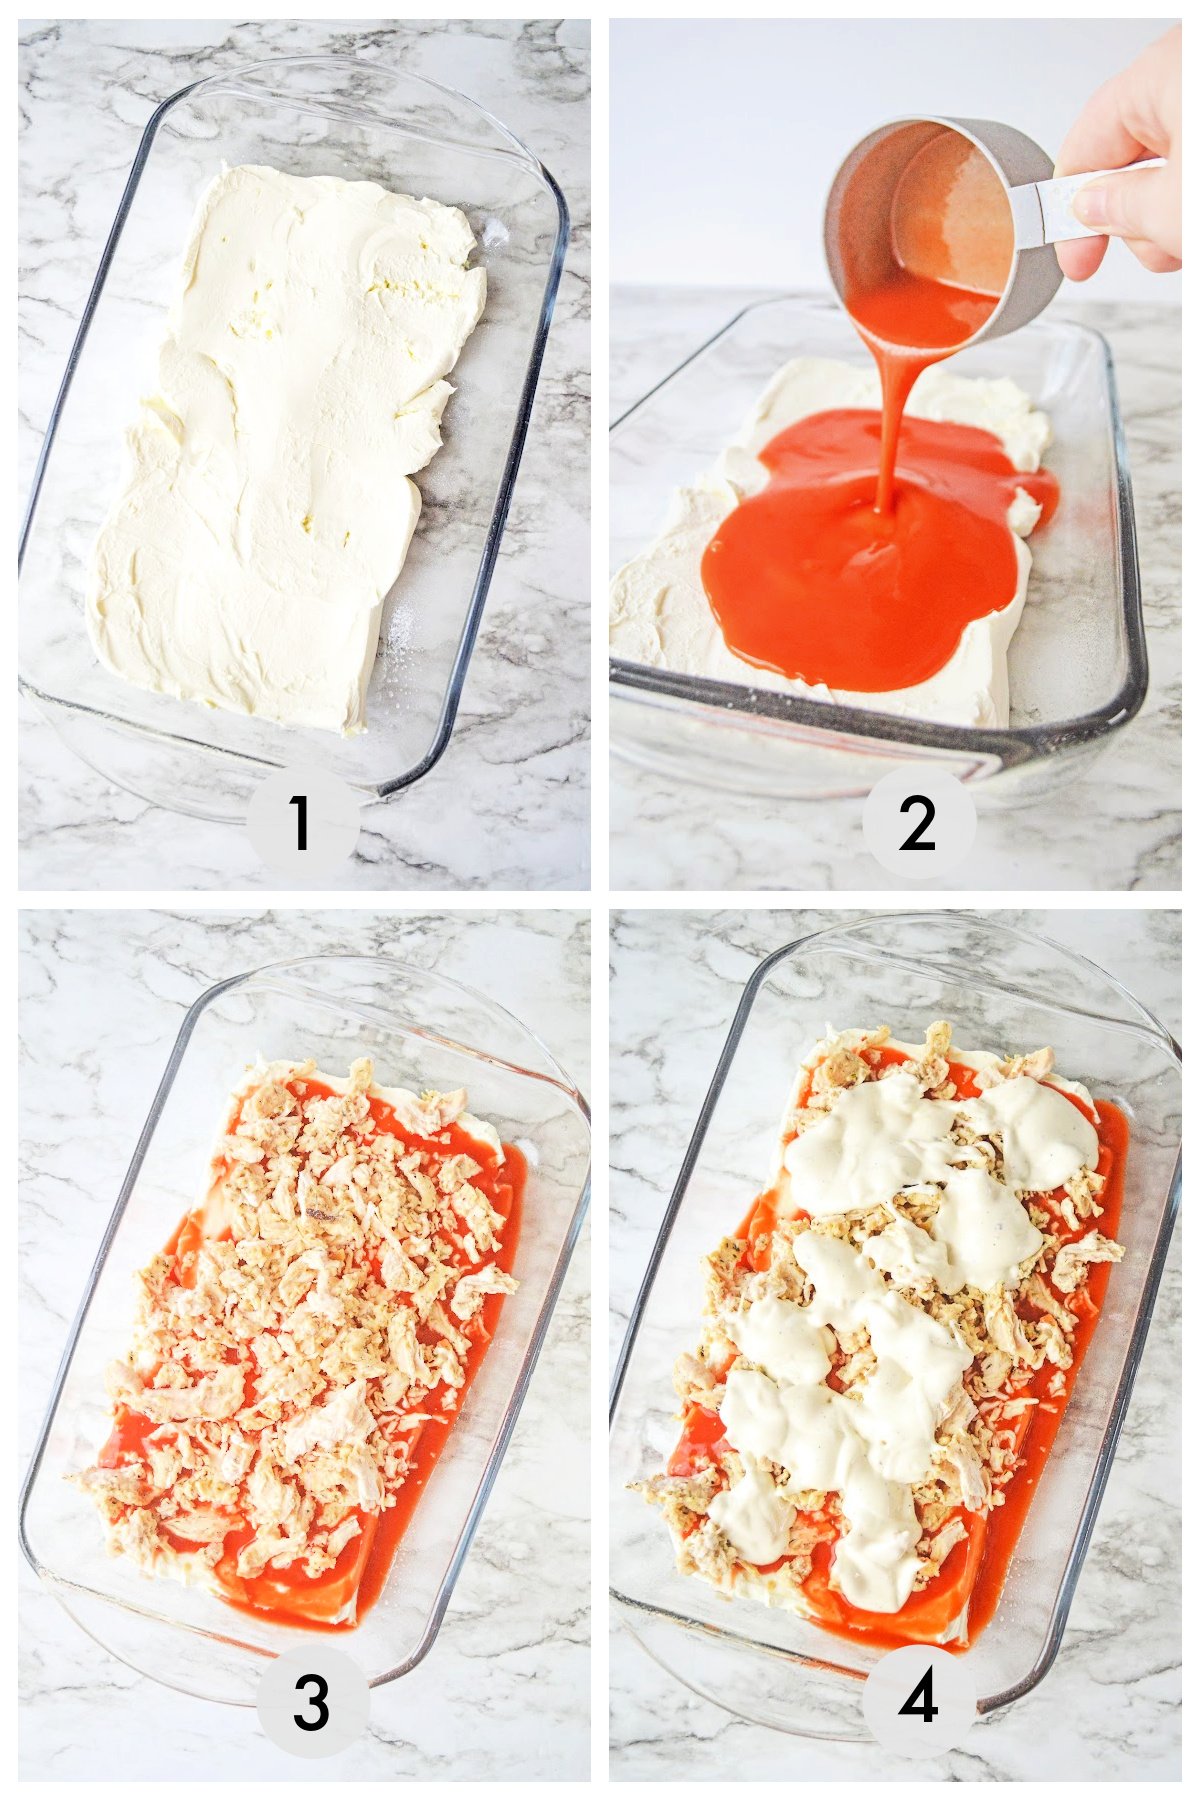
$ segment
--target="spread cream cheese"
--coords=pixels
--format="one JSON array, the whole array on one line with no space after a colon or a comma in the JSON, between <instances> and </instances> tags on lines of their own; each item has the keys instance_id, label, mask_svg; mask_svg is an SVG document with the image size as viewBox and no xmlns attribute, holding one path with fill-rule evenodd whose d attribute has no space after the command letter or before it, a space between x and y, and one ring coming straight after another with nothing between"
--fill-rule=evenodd
<instances>
[{"instance_id":1,"label":"spread cream cheese","mask_svg":"<svg viewBox=\"0 0 1200 1800\"><path fill-rule=\"evenodd\" d=\"M1008 606L967 626L952 657L936 675L912 687L881 693L859 693L813 686L749 664L728 650L701 580L701 559L717 528L742 499L763 489L769 477L756 454L787 426L811 414L842 408L879 408L880 392L878 372L826 359L804 358L788 363L771 382L735 440L693 484L675 491L659 538L618 572L611 587L610 648L613 655L632 662L758 688L784 691L882 711L969 726L1007 726L1009 719L1007 652L1024 606L1032 558L1024 541L1037 522L1041 508L1021 489L1007 512L1017 564L1017 588ZM1012 381L961 377L936 366L922 373L905 408L911 415L978 427L995 434L1016 470L1035 471L1050 440L1049 420Z\"/></svg>"},{"instance_id":2,"label":"spread cream cheese","mask_svg":"<svg viewBox=\"0 0 1200 1800\"><path fill-rule=\"evenodd\" d=\"M467 267L476 242L462 211L388 191L373 182L288 175L265 166L223 169L200 199L158 358L158 382L127 434L129 470L95 545L86 609L91 640L101 661L117 675L144 688L286 724L355 733L364 727L366 687L375 658L383 602L401 570L420 514L420 493L409 477L428 463L441 444L440 419L453 389L445 379L483 312L485 272Z\"/></svg>"}]
</instances>

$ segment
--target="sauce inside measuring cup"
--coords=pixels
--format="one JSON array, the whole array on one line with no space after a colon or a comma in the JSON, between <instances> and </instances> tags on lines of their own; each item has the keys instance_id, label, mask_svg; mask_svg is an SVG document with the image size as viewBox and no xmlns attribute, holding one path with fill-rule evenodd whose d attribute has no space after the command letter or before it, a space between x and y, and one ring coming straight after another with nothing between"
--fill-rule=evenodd
<instances>
[{"instance_id":1,"label":"sauce inside measuring cup","mask_svg":"<svg viewBox=\"0 0 1200 1800\"><path fill-rule=\"evenodd\" d=\"M1002 181L980 150L959 133L941 127L896 167L890 139L873 149L853 175L840 211L840 240L847 309L876 360L883 390L883 424L876 509L887 514L893 505L895 462L900 415L918 375L926 368L952 354L987 324L1003 295L1012 263L1014 240L1011 211Z\"/></svg>"},{"instance_id":2,"label":"sauce inside measuring cup","mask_svg":"<svg viewBox=\"0 0 1200 1800\"><path fill-rule=\"evenodd\" d=\"M922 370L949 357L988 322L1004 293L1013 256L1012 215L1003 183L980 150L956 132L935 126L930 134L885 138L858 164L842 198L840 246L845 305L880 368L882 412L840 411L800 419L758 453L771 478L763 492L747 497L720 525L702 560L702 582L729 649L758 667L847 691L882 692L914 685L945 667L969 622L1004 608L1016 593L1018 564L1005 514L1018 484L1052 513L1058 488L1047 472L1018 476L997 438L977 429L923 419L901 424L908 396Z\"/></svg>"}]
</instances>

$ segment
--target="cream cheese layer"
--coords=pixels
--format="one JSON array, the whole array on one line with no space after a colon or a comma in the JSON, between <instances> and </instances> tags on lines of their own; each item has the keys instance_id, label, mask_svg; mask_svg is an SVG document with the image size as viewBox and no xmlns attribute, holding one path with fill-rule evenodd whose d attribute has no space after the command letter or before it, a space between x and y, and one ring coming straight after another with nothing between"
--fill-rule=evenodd
<instances>
[{"instance_id":1,"label":"cream cheese layer","mask_svg":"<svg viewBox=\"0 0 1200 1800\"><path fill-rule=\"evenodd\" d=\"M736 438L692 485L675 490L663 529L652 544L618 571L611 588L610 649L613 655L632 662L761 689L788 692L951 724L1007 727L1009 720L1007 652L1025 603L1031 558L1025 541L1040 517L1040 506L1020 489L1008 513L1017 569L1014 597L1004 609L968 624L951 659L931 679L904 689L869 694L814 686L750 665L728 649L700 579L702 554L721 523L745 497L761 491L768 479L757 453L789 425L812 414L842 408L880 408L878 372L827 359L805 358L790 362L775 376ZM957 377L939 366L922 373L905 410L915 416L976 427L994 433L1017 471L1037 471L1051 436L1048 419L1012 381Z\"/></svg>"},{"instance_id":2,"label":"cream cheese layer","mask_svg":"<svg viewBox=\"0 0 1200 1800\"><path fill-rule=\"evenodd\" d=\"M453 390L445 379L483 312L485 272L467 266L476 244L468 222L456 208L387 191L373 182L287 175L271 168L239 165L216 176L199 203L158 357L157 391L144 399L128 435L128 473L94 547L87 603L88 626L98 657L113 673L141 687L272 721L348 733L362 730L383 602L405 562L422 503L411 477L441 446L441 414Z\"/></svg>"}]
</instances>

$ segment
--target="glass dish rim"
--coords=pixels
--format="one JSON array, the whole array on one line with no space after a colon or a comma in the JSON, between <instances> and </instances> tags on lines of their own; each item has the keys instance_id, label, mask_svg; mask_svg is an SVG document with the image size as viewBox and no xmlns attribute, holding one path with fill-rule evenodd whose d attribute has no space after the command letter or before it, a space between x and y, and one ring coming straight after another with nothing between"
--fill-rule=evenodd
<instances>
[{"instance_id":1,"label":"glass dish rim","mask_svg":"<svg viewBox=\"0 0 1200 1800\"><path fill-rule=\"evenodd\" d=\"M545 350L569 245L571 216L557 179L521 140L473 98L427 77L391 65L335 52L258 59L189 83L158 104L143 129L80 318L42 440L19 533L18 583L61 416L126 222L159 128L172 110L200 92L234 89L249 76L298 65L364 70L415 84L472 109L502 136L545 187L557 211L557 229L510 438L469 601L431 742L417 762L397 776L381 781L357 780L352 784L367 804L385 801L418 781L436 766L450 744L505 529L534 406ZM55 710L98 723L105 728L206 753L229 767L253 767L266 773L289 766L286 744L275 758L206 742L182 718L178 729L142 725L102 708L45 692L18 668L17 690L54 723ZM289 102L299 110L326 110L298 98ZM513 152L478 148L477 155L509 155ZM403 133L407 128L397 123L390 127Z\"/></svg>"},{"instance_id":2,"label":"glass dish rim","mask_svg":"<svg viewBox=\"0 0 1200 1800\"><path fill-rule=\"evenodd\" d=\"M369 1679L368 1685L377 1688L409 1673L423 1661L437 1639L450 1600L505 1457L540 1355L590 1202L591 1176L591 1112L585 1097L540 1038L509 1009L475 987L400 958L333 951L271 961L212 983L191 1002L183 1017L138 1136L71 1323L19 1495L18 1542L26 1561L42 1585L59 1585L52 1571L45 1568L31 1545L27 1529L27 1513L83 1325L167 1099L201 1014L219 997L263 977L319 963L348 962L367 964L441 984L513 1022L544 1056L554 1075L503 1061L502 1066L527 1079L544 1081L560 1090L577 1111L587 1132L589 1157L538 1313L526 1342L492 1450L482 1468L472 1502L418 1643L399 1665ZM253 1699L225 1703L252 1707ZM444 1045L455 1041L435 1034Z\"/></svg>"},{"instance_id":3,"label":"glass dish rim","mask_svg":"<svg viewBox=\"0 0 1200 1800\"><path fill-rule=\"evenodd\" d=\"M1179 1209L1181 1194L1181 1145L1176 1148L1175 1163L1160 1225L1152 1248L1136 1321L1114 1393L1109 1426L1091 1475L1066 1568L1043 1642L1027 1675L997 1695L980 1697L977 1710L981 1717L1012 1704L1037 1688L1055 1662L1131 1399ZM632 1307L615 1365L610 1389L609 1426L612 1431L642 1317L735 1054L760 989L775 966L802 949L811 949L821 941L886 924L945 923L946 913L924 909L861 913L793 939L762 958L745 982L692 1131ZM1165 1026L1118 979L1092 959L1046 935L979 914L950 916L1063 957L1101 975L1146 1023L1107 1021L1153 1041L1182 1067L1182 1048ZM653 1606L622 1593L610 1579L609 1598L623 1611L646 1614L710 1636L730 1639L746 1648L791 1659L789 1653L772 1650L735 1630L727 1632L663 1607Z\"/></svg>"},{"instance_id":4,"label":"glass dish rim","mask_svg":"<svg viewBox=\"0 0 1200 1800\"><path fill-rule=\"evenodd\" d=\"M681 703L699 716L714 712L726 723L764 719L815 731L819 740L835 733L864 743L882 741L920 751L955 753L979 758L966 780L1045 760L1106 737L1136 717L1149 692L1149 673L1131 481L1111 348L1105 336L1093 326L1063 320L1057 328L1095 341L1101 353L1114 450L1117 538L1121 575L1121 624L1129 665L1124 682L1110 702L1074 719L1048 725L994 728L948 725L651 667L615 657L609 659L610 688L623 697ZM836 303L800 290L767 295L740 308L610 424L610 438L670 383L750 315L763 309L794 302L825 312L842 311Z\"/></svg>"}]
</instances>

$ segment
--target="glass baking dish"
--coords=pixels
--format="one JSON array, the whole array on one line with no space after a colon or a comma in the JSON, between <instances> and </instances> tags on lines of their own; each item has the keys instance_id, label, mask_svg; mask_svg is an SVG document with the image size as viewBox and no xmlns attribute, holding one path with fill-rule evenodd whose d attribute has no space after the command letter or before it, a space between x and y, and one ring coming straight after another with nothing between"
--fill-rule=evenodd
<instances>
[{"instance_id":1,"label":"glass baking dish","mask_svg":"<svg viewBox=\"0 0 1200 1800\"><path fill-rule=\"evenodd\" d=\"M864 794L891 768L915 761L937 763L990 796L1034 800L1074 777L1138 711L1147 693L1148 673L1131 491L1111 357L1103 337L1087 328L1043 318L1023 330L965 351L953 360L955 373L1012 378L1050 415L1055 439L1045 460L1062 484L1059 512L1033 542L1033 569L1025 611L1009 652L1012 716L1010 728L981 730L900 718L752 687L711 680L610 660L611 741L619 753L642 766L747 796L816 798ZM612 561L614 570L654 539L672 489L692 480L736 434L764 386L785 362L803 354L869 364L869 356L840 306L791 295L749 305L615 423L610 443Z\"/></svg>"},{"instance_id":2,"label":"glass baking dish","mask_svg":"<svg viewBox=\"0 0 1200 1800\"><path fill-rule=\"evenodd\" d=\"M504 127L469 99L415 75L338 55L268 60L194 83L161 105L146 127L93 284L43 444L21 537L19 664L21 686L89 764L143 798L199 817L241 819L250 793L277 767L315 762L348 783L368 803L388 797L429 772L449 741L506 520L567 245L569 220L553 176ZM266 163L292 174L363 178L460 207L469 218L489 284L486 308L453 373L442 448L416 479L424 498L419 527L401 575L385 604L379 650L369 688L367 731L356 737L278 725L144 691L113 676L94 656L82 612L90 551L124 468L123 432L143 391L152 391L157 345L196 201L223 163Z\"/></svg>"},{"instance_id":3,"label":"glass baking dish","mask_svg":"<svg viewBox=\"0 0 1200 1800\"><path fill-rule=\"evenodd\" d=\"M109 1430L103 1370L125 1351L133 1315L133 1278L207 1188L209 1163L229 1094L253 1058L314 1058L325 1072L346 1073L354 1057L371 1055L378 1084L468 1089L470 1106L527 1154L529 1171L514 1272L521 1285L501 1309L499 1328L400 1546L381 1596L358 1627L337 1639L376 1686L413 1670L432 1646L518 1417L588 1202L589 1133L587 1103L538 1039L498 1004L446 978L386 958L325 955L274 964L220 982L199 997L186 1015L131 1161L71 1332L22 1494L20 1535L27 1560L70 1615L114 1656L158 1680L199 1697L251 1705L266 1659L312 1640L309 1631L245 1615L202 1590L147 1578L106 1551L95 1507L63 1477L90 1465Z\"/></svg>"},{"instance_id":4,"label":"glass baking dish","mask_svg":"<svg viewBox=\"0 0 1200 1800\"><path fill-rule=\"evenodd\" d=\"M620 1356L614 1386L610 1456L610 1572L616 1612L651 1655L691 1688L746 1719L818 1739L866 1740L860 1686L881 1652L834 1636L795 1615L722 1594L676 1572L669 1535L658 1513L626 1486L661 1470L678 1432L671 1373L675 1357L698 1339L702 1299L701 1260L734 1226L771 1167L778 1126L799 1062L828 1029L888 1024L899 1038L920 1041L930 1020L947 1018L961 1047L1024 1050L1052 1044L1060 1071L1123 1107L1131 1125L1125 1199L1119 1234L1127 1255L1110 1281L1101 1316L1019 1540L997 1613L963 1659L972 1671L982 1716L1019 1700L1044 1678L1057 1653L1141 1357L1178 1204L1181 1121L1180 1052L1170 1035L1121 985L1092 963L1053 943L1007 925L945 913L876 915L786 944L758 966L745 988L662 1223Z\"/></svg>"}]
</instances>

